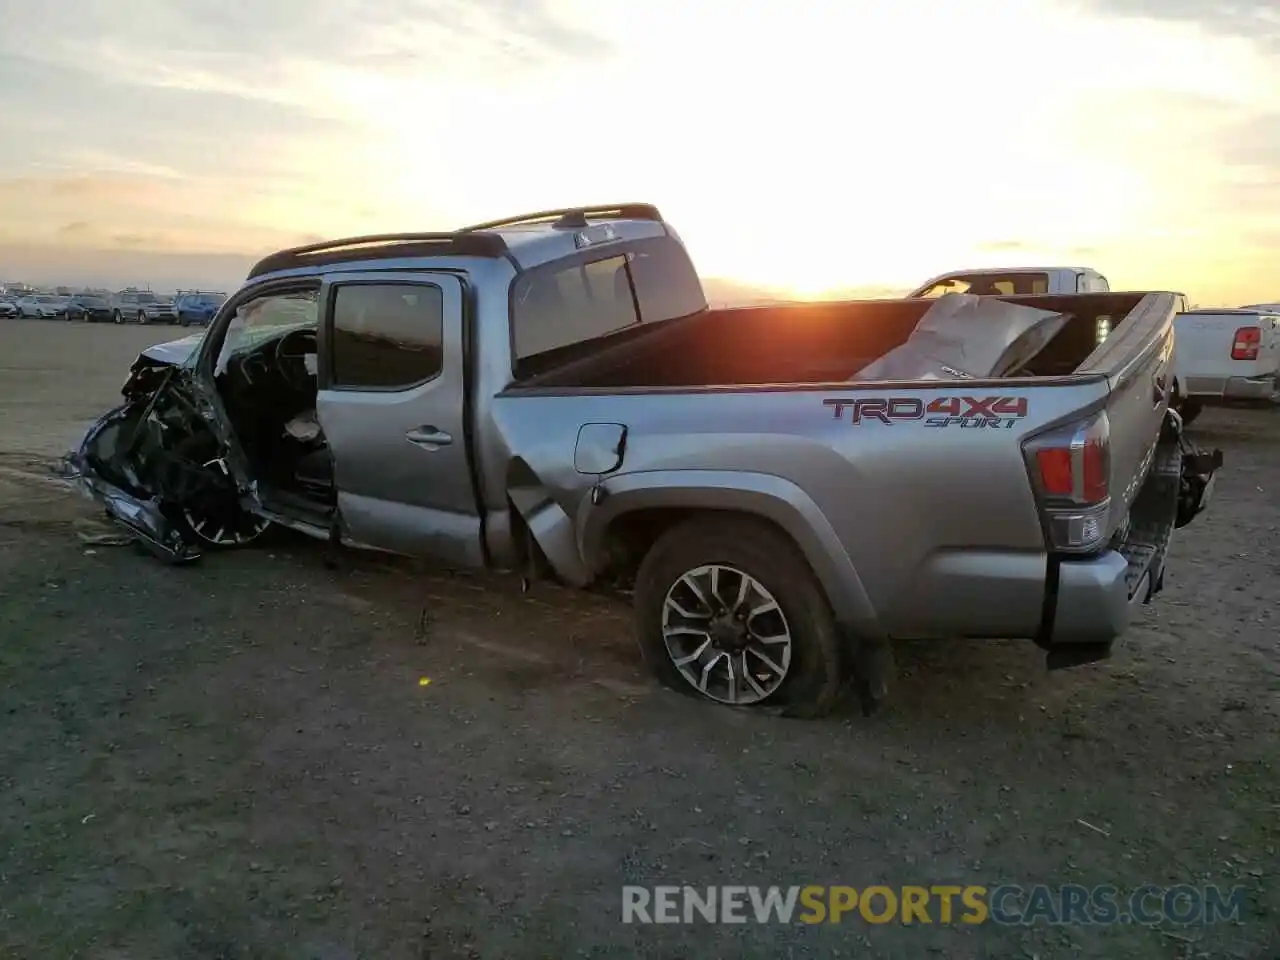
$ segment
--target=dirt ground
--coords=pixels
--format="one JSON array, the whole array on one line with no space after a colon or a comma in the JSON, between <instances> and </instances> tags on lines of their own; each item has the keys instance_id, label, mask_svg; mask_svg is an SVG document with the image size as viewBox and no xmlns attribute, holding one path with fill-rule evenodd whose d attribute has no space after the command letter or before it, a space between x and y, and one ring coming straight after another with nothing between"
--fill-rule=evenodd
<instances>
[{"instance_id":1,"label":"dirt ground","mask_svg":"<svg viewBox=\"0 0 1280 960\"><path fill-rule=\"evenodd\" d=\"M541 586L522 596L516 583L354 556L332 571L314 546L287 538L175 570L126 547L85 544L100 529L92 506L47 479L44 469L114 397L130 360L145 342L180 337L178 330L0 321L0 956L18 958L289 958L848 957L1149 958L1279 958L1280 671L1276 658L1280 561L1280 411L1209 411L1195 427L1197 439L1223 446L1227 459L1212 510L1179 535L1165 591L1109 662L1048 675L1030 643L901 644L893 708L868 720L851 708L828 722L786 721L704 706L654 686L642 671L618 602ZM622 884L944 884L1214 884L1247 888L1241 921L1202 927L871 925L856 919L834 926L634 926L620 923Z\"/></svg>"}]
</instances>

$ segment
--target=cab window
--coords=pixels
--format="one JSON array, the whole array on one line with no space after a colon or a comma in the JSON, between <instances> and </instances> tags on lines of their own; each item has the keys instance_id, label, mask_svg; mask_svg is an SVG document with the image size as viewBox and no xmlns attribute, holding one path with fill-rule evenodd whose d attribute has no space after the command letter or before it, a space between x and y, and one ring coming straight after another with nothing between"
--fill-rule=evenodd
<instances>
[{"instance_id":1,"label":"cab window","mask_svg":"<svg viewBox=\"0 0 1280 960\"><path fill-rule=\"evenodd\" d=\"M689 257L678 242L664 237L628 243L626 250L612 250L606 245L582 258L529 271L517 281L512 291L511 327L514 364L608 336L643 323L657 322L698 312L706 307L705 297Z\"/></svg>"}]
</instances>

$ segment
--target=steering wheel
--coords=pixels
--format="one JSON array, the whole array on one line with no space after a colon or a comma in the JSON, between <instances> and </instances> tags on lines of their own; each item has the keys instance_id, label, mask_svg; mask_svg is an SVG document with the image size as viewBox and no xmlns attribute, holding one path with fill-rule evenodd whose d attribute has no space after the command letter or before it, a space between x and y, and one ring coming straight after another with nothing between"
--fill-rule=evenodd
<instances>
[{"instance_id":1,"label":"steering wheel","mask_svg":"<svg viewBox=\"0 0 1280 960\"><path fill-rule=\"evenodd\" d=\"M247 385L253 385L257 376L264 376L269 372L267 362L260 353L250 352L238 361L239 374Z\"/></svg>"},{"instance_id":2,"label":"steering wheel","mask_svg":"<svg viewBox=\"0 0 1280 960\"><path fill-rule=\"evenodd\" d=\"M297 391L305 393L311 388L313 375L307 368L305 360L306 356L317 352L317 338L315 330L294 330L277 341L274 355L276 368L283 379Z\"/></svg>"}]
</instances>

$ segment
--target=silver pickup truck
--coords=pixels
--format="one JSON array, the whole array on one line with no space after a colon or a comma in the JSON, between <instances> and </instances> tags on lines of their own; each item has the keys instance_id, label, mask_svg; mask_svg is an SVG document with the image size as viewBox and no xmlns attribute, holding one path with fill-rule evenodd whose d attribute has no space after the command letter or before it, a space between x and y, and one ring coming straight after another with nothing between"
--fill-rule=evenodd
<instances>
[{"instance_id":1,"label":"silver pickup truck","mask_svg":"<svg viewBox=\"0 0 1280 960\"><path fill-rule=\"evenodd\" d=\"M285 250L262 260L202 334L143 352L124 389L126 402L91 428L74 459L84 488L156 555L188 562L210 547L249 543L271 522L337 542L631 592L639 650L655 675L675 689L717 702L813 717L829 709L853 679L869 709L885 697L893 638L1027 638L1046 650L1050 668L1105 658L1138 606L1162 588L1172 532L1204 508L1221 455L1191 449L1169 404L1174 315L1185 306L1180 294L1148 292L1000 298L1061 317L1056 334L1030 359L996 378L858 379L907 342L937 300L880 300L710 310L678 234L646 203L544 212L444 233L364 237ZM1100 317L1112 318L1105 341L1096 336Z\"/></svg>"}]
</instances>

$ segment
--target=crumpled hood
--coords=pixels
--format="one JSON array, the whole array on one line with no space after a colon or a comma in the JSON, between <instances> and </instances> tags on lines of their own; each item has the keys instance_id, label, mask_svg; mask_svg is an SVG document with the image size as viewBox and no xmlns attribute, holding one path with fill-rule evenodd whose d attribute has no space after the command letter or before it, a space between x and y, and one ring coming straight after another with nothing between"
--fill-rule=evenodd
<instances>
[{"instance_id":1,"label":"crumpled hood","mask_svg":"<svg viewBox=\"0 0 1280 960\"><path fill-rule=\"evenodd\" d=\"M155 345L144 350L140 355L162 364L178 366L190 366L199 345L209 332L208 328L184 338ZM270 340L278 338L290 331L315 326L308 321L256 327L239 327L233 322L231 329L234 335L234 351L240 351L252 349Z\"/></svg>"},{"instance_id":2,"label":"crumpled hood","mask_svg":"<svg viewBox=\"0 0 1280 960\"><path fill-rule=\"evenodd\" d=\"M204 331L187 337L154 345L143 350L141 355L157 362L175 366L185 366L193 356L204 335Z\"/></svg>"}]
</instances>

